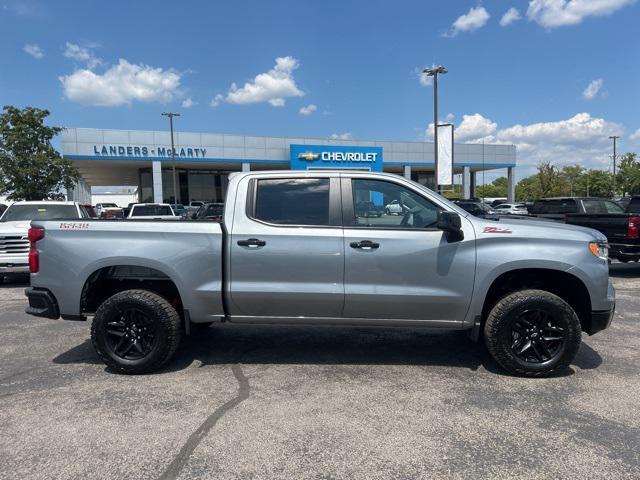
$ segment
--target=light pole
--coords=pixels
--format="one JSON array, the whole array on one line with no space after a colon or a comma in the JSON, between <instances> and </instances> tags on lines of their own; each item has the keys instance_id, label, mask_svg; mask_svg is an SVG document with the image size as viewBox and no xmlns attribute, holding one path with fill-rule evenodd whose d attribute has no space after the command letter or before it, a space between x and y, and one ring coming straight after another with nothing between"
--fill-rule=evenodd
<instances>
[{"instance_id":1,"label":"light pole","mask_svg":"<svg viewBox=\"0 0 640 480\"><path fill-rule=\"evenodd\" d=\"M435 180L435 189L437 193L439 191L438 178L439 167L438 154L438 98L437 94L438 74L445 74L449 71L441 65L424 69L423 73L433 78L434 92L434 148Z\"/></svg>"},{"instance_id":2,"label":"light pole","mask_svg":"<svg viewBox=\"0 0 640 480\"><path fill-rule=\"evenodd\" d=\"M177 196L176 175L175 149L174 142L173 117L177 117L181 114L170 112L165 112L160 115L168 117L170 122L171 142L172 164L172 178L173 182L174 204L175 206L178 202Z\"/></svg>"},{"instance_id":3,"label":"light pole","mask_svg":"<svg viewBox=\"0 0 640 480\"><path fill-rule=\"evenodd\" d=\"M614 197L615 197L616 187L616 143L620 136L613 135L608 138L613 140L613 185L612 192Z\"/></svg>"}]
</instances>

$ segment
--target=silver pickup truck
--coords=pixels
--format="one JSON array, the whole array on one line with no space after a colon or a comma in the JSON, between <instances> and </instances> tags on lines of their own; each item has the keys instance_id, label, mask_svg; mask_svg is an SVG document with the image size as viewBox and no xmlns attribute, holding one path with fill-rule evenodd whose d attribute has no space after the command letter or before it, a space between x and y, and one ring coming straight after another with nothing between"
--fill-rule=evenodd
<instances>
[{"instance_id":1,"label":"silver pickup truck","mask_svg":"<svg viewBox=\"0 0 640 480\"><path fill-rule=\"evenodd\" d=\"M506 370L516 375L541 376L571 363L579 348L582 331L592 335L611 324L616 296L608 277L606 238L595 230L537 221L492 221L476 218L425 187L393 174L325 170L238 173L230 177L222 223L195 221L176 222L128 221L33 221L29 236L31 243L31 288L26 289L30 314L56 319L85 320L92 315L91 339L98 354L112 370L126 374L155 371L172 358L182 337L196 328L210 323L362 325L426 327L466 330L472 339L483 339L495 360ZM385 206L393 202L401 208L385 213Z\"/></svg>"}]
</instances>

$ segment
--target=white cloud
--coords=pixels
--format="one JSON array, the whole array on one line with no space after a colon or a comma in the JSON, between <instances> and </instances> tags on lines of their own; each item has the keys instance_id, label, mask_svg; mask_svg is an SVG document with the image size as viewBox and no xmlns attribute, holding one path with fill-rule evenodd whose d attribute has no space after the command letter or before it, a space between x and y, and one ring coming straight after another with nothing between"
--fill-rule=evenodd
<instances>
[{"instance_id":1,"label":"white cloud","mask_svg":"<svg viewBox=\"0 0 640 480\"><path fill-rule=\"evenodd\" d=\"M193 101L190 97L188 97L182 101L182 107L187 109L197 104L197 103Z\"/></svg>"},{"instance_id":2,"label":"white cloud","mask_svg":"<svg viewBox=\"0 0 640 480\"><path fill-rule=\"evenodd\" d=\"M98 66L102 64L102 59L96 57L93 53L88 47L84 47L74 43L66 42L64 56L71 59L85 63L89 69L93 69Z\"/></svg>"},{"instance_id":3,"label":"white cloud","mask_svg":"<svg viewBox=\"0 0 640 480\"><path fill-rule=\"evenodd\" d=\"M416 69L416 74L418 78L419 84L424 87L431 86L433 82L433 78L424 73L424 69Z\"/></svg>"},{"instance_id":4,"label":"white cloud","mask_svg":"<svg viewBox=\"0 0 640 480\"><path fill-rule=\"evenodd\" d=\"M499 22L500 26L505 27L516 21L520 20L522 18L518 9L512 7L504 14Z\"/></svg>"},{"instance_id":5,"label":"white cloud","mask_svg":"<svg viewBox=\"0 0 640 480\"><path fill-rule=\"evenodd\" d=\"M120 59L118 64L111 67L103 74L97 74L89 69L79 69L67 76L58 77L62 84L65 98L83 105L94 106L110 106L129 105L134 101L164 103L173 100L179 92L181 74L171 69L165 70L142 64L132 64L124 59Z\"/></svg>"},{"instance_id":6,"label":"white cloud","mask_svg":"<svg viewBox=\"0 0 640 480\"><path fill-rule=\"evenodd\" d=\"M633 132L630 136L629 138L633 141L640 141L640 128L639 128Z\"/></svg>"},{"instance_id":7,"label":"white cloud","mask_svg":"<svg viewBox=\"0 0 640 480\"><path fill-rule=\"evenodd\" d=\"M434 131L433 122L429 123L426 130L425 131L425 140L430 140L432 141L434 137ZM440 124L445 123L454 123L455 116L453 114L449 113L447 113L443 121L442 117L439 121Z\"/></svg>"},{"instance_id":8,"label":"white cloud","mask_svg":"<svg viewBox=\"0 0 640 480\"><path fill-rule=\"evenodd\" d=\"M317 106L314 104L310 104L302 107L299 109L299 113L306 116L313 114L317 109Z\"/></svg>"},{"instance_id":9,"label":"white cloud","mask_svg":"<svg viewBox=\"0 0 640 480\"><path fill-rule=\"evenodd\" d=\"M216 94L212 100L211 99L210 106L213 107L218 107L223 100L224 102L224 95L220 94Z\"/></svg>"},{"instance_id":10,"label":"white cloud","mask_svg":"<svg viewBox=\"0 0 640 480\"><path fill-rule=\"evenodd\" d=\"M36 44L26 44L23 48L24 51L31 56L36 59L42 59L45 55L43 50Z\"/></svg>"},{"instance_id":11,"label":"white cloud","mask_svg":"<svg viewBox=\"0 0 640 480\"><path fill-rule=\"evenodd\" d=\"M479 114L463 115L463 120L456 129L456 140L467 143L512 144L517 146L517 160L521 177L533 173L536 165L541 161L549 161L561 167L565 165L578 163L588 168L607 168L609 164L610 135L620 135L625 131L622 125L591 116L589 113L583 112L564 120L510 126L500 129L496 123Z\"/></svg>"},{"instance_id":12,"label":"white cloud","mask_svg":"<svg viewBox=\"0 0 640 480\"><path fill-rule=\"evenodd\" d=\"M611 14L620 9L635 2L635 0L530 0L527 15L530 21L534 21L540 25L547 28L553 28L562 26L579 24L586 18L592 16L602 16Z\"/></svg>"},{"instance_id":13,"label":"white cloud","mask_svg":"<svg viewBox=\"0 0 640 480\"><path fill-rule=\"evenodd\" d=\"M233 82L226 96L216 96L212 102L212 106L217 106L221 100L234 104L247 104L267 102L274 107L280 107L284 106L286 98L304 96L304 92L298 88L293 77L293 71L299 67L298 60L290 56L276 58L276 63L274 67L267 72L256 75L253 81L245 83L243 87L239 87Z\"/></svg>"},{"instance_id":14,"label":"white cloud","mask_svg":"<svg viewBox=\"0 0 640 480\"><path fill-rule=\"evenodd\" d=\"M497 124L477 113L474 114L462 116L462 121L455 130L455 138L459 141L465 141L489 136L494 134L497 129Z\"/></svg>"},{"instance_id":15,"label":"white cloud","mask_svg":"<svg viewBox=\"0 0 640 480\"><path fill-rule=\"evenodd\" d=\"M473 7L465 14L457 18L453 23L450 31L445 34L445 36L454 36L461 32L470 32L478 29L484 26L490 18L490 15L485 8L481 6Z\"/></svg>"},{"instance_id":16,"label":"white cloud","mask_svg":"<svg viewBox=\"0 0 640 480\"><path fill-rule=\"evenodd\" d=\"M337 134L339 133L334 133L328 138L335 140L348 140L352 139L352 134L348 132L344 132L346 133Z\"/></svg>"},{"instance_id":17,"label":"white cloud","mask_svg":"<svg viewBox=\"0 0 640 480\"><path fill-rule=\"evenodd\" d=\"M591 100L595 98L600 92L603 86L603 79L599 78L601 79L596 79L589 83L589 84L582 93L583 97L587 100Z\"/></svg>"}]
</instances>

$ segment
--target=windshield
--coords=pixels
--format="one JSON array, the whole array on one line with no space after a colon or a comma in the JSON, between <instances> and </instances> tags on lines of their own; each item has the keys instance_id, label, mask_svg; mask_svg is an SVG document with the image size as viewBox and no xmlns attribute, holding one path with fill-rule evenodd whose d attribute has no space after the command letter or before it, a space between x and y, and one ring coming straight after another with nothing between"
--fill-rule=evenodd
<instances>
[{"instance_id":1,"label":"windshield","mask_svg":"<svg viewBox=\"0 0 640 480\"><path fill-rule=\"evenodd\" d=\"M42 220L55 219L78 218L78 214L75 205L45 204L14 204L6 210L0 221L4 222L13 221L21 221Z\"/></svg>"},{"instance_id":2,"label":"windshield","mask_svg":"<svg viewBox=\"0 0 640 480\"><path fill-rule=\"evenodd\" d=\"M173 216L170 206L152 205L133 206L132 216Z\"/></svg>"},{"instance_id":3,"label":"windshield","mask_svg":"<svg viewBox=\"0 0 640 480\"><path fill-rule=\"evenodd\" d=\"M438 202L439 202L460 215L467 217L470 213L443 196L438 194L431 189L415 181L411 180L411 183L416 186L421 190L427 192L432 195L435 195Z\"/></svg>"},{"instance_id":4,"label":"windshield","mask_svg":"<svg viewBox=\"0 0 640 480\"><path fill-rule=\"evenodd\" d=\"M114 208L112 207L118 208L118 206L116 204L112 203L102 203L101 206L103 208Z\"/></svg>"}]
</instances>

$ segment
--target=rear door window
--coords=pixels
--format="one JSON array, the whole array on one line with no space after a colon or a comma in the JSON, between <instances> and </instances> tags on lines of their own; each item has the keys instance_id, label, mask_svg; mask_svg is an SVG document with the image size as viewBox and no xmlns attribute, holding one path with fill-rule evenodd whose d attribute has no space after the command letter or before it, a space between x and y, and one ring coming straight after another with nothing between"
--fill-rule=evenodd
<instances>
[{"instance_id":1,"label":"rear door window","mask_svg":"<svg viewBox=\"0 0 640 480\"><path fill-rule=\"evenodd\" d=\"M284 225L294 225L325 226L330 224L329 220L330 178L279 178L277 179L257 179L253 217L258 220L273 224Z\"/></svg>"}]
</instances>

